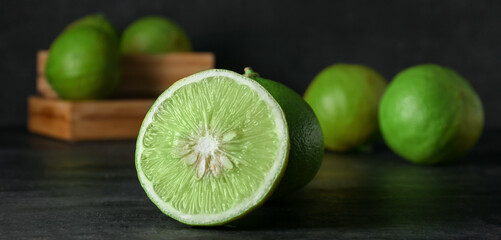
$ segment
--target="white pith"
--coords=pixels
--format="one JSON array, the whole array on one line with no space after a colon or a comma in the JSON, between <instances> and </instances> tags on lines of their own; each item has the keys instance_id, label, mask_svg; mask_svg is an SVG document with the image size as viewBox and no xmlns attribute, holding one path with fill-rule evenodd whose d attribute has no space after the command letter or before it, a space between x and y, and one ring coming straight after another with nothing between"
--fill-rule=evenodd
<instances>
[{"instance_id":1,"label":"white pith","mask_svg":"<svg viewBox=\"0 0 501 240\"><path fill-rule=\"evenodd\" d=\"M194 137L183 139L178 146L178 155L187 165L194 166L197 179L199 179L210 174L217 177L225 170L233 169L233 163L230 156L225 151L224 146L236 137L236 132L232 131L225 133L210 132L210 129L204 129L201 133L196 133Z\"/></svg>"},{"instance_id":2,"label":"white pith","mask_svg":"<svg viewBox=\"0 0 501 240\"><path fill-rule=\"evenodd\" d=\"M141 127L137 140L136 151L136 166L141 184L152 201L158 206L161 211L178 220L185 223L195 225L219 225L236 218L256 206L271 193L271 189L285 168L288 149L288 135L287 126L284 115L279 105L269 93L259 84L253 80L236 73L225 70L209 70L188 77L177 82L164 92L156 101L146 116ZM171 97L173 93L183 86L203 80L210 77L218 77L218 76L230 78L235 80L239 84L245 85L256 92L260 99L264 101L272 109L272 113L280 143L280 151L262 184L250 197L240 200L238 205L223 212L216 214L189 214L179 211L170 204L162 200L154 190L153 186L141 169L141 156L144 149L142 144L145 132L148 126L152 121L154 115L162 102ZM179 155L187 165L196 169L197 178L202 179L209 174L217 176L225 171L230 171L237 167L231 159L224 151L224 144L233 140L238 137L238 133L233 131L221 133L216 133L208 131L202 132L179 144Z\"/></svg>"}]
</instances>

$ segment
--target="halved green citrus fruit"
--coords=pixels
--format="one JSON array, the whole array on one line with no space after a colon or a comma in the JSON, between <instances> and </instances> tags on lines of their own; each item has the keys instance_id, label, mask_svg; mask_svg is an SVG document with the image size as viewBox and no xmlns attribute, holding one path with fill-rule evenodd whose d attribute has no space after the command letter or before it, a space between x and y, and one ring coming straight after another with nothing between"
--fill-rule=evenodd
<instances>
[{"instance_id":1,"label":"halved green citrus fruit","mask_svg":"<svg viewBox=\"0 0 501 240\"><path fill-rule=\"evenodd\" d=\"M150 199L155 203L162 212L181 222L191 225L220 225L241 217L263 203L272 193L282 176L286 168L289 146L288 128L284 113L277 102L268 91L255 81L231 71L214 69L192 75L175 83L158 98L143 121L137 141L136 150L136 166L139 180Z\"/></svg>"}]
</instances>

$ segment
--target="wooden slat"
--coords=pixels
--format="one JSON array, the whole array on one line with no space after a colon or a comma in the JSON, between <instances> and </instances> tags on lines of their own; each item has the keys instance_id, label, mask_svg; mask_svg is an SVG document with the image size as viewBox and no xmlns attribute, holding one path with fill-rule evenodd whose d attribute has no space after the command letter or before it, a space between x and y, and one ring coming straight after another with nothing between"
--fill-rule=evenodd
<instances>
[{"instance_id":1,"label":"wooden slat","mask_svg":"<svg viewBox=\"0 0 501 240\"><path fill-rule=\"evenodd\" d=\"M214 68L215 56L211 53L170 53L172 54L154 55L135 55L122 57L122 81L121 85L117 91L117 95L122 96L150 96L155 97L159 95L178 80L198 72L209 69Z\"/></svg>"},{"instance_id":2,"label":"wooden slat","mask_svg":"<svg viewBox=\"0 0 501 240\"><path fill-rule=\"evenodd\" d=\"M203 52L199 53L176 53L157 55L134 55L122 57L122 64L121 83L114 96L127 98L132 97L156 97L171 85L178 80L198 72L214 68L215 62L215 57L213 53ZM37 57L37 90L42 96L50 98L56 98L57 94L52 90L45 77L45 66L48 55L47 51L43 50L38 52Z\"/></svg>"},{"instance_id":3,"label":"wooden slat","mask_svg":"<svg viewBox=\"0 0 501 240\"><path fill-rule=\"evenodd\" d=\"M72 117L74 120L85 119L111 119L134 118L139 117L143 119L149 109L152 105L154 101L153 99L143 100L145 99L139 99L137 100L110 100L92 101L88 101L72 102Z\"/></svg>"},{"instance_id":4,"label":"wooden slat","mask_svg":"<svg viewBox=\"0 0 501 240\"><path fill-rule=\"evenodd\" d=\"M28 129L32 132L40 134L65 140L71 140L72 136L71 125L71 105L66 102L54 100L55 99L44 99L36 97L30 97L28 100Z\"/></svg>"},{"instance_id":5,"label":"wooden slat","mask_svg":"<svg viewBox=\"0 0 501 240\"><path fill-rule=\"evenodd\" d=\"M38 51L37 56L37 65L36 63L37 69L37 84L36 89L37 87L37 92L43 96L49 98L57 98L58 96L57 94L52 88L46 79L45 74L45 67L48 56L48 51Z\"/></svg>"},{"instance_id":6,"label":"wooden slat","mask_svg":"<svg viewBox=\"0 0 501 240\"><path fill-rule=\"evenodd\" d=\"M74 101L67 101L56 99L51 99L35 96L28 98L28 129L32 132L60 139L72 141L91 140L122 139L132 139L136 138L143 120L154 101L153 99L127 100Z\"/></svg>"},{"instance_id":7,"label":"wooden slat","mask_svg":"<svg viewBox=\"0 0 501 240\"><path fill-rule=\"evenodd\" d=\"M44 50L41 50L37 52L37 74L40 75L44 75L45 71L45 67L48 56L48 51Z\"/></svg>"},{"instance_id":8,"label":"wooden slat","mask_svg":"<svg viewBox=\"0 0 501 240\"><path fill-rule=\"evenodd\" d=\"M30 114L28 121L28 130L31 132L59 139L72 141L73 139L71 127L71 122L63 119L54 118L41 115Z\"/></svg>"},{"instance_id":9,"label":"wooden slat","mask_svg":"<svg viewBox=\"0 0 501 240\"><path fill-rule=\"evenodd\" d=\"M40 75L37 78L37 84L36 89L37 87L37 92L43 95L44 97L49 98L58 98L58 96L56 92L55 92L47 81L46 78Z\"/></svg>"},{"instance_id":10,"label":"wooden slat","mask_svg":"<svg viewBox=\"0 0 501 240\"><path fill-rule=\"evenodd\" d=\"M32 96L28 98L28 107L29 113L34 115L43 116L50 118L55 118L62 119L68 121L72 120L72 106L69 101L64 101L56 99L51 99L43 98L36 96Z\"/></svg>"},{"instance_id":11,"label":"wooden slat","mask_svg":"<svg viewBox=\"0 0 501 240\"><path fill-rule=\"evenodd\" d=\"M214 57L213 53L207 52L189 52L185 53L171 53L167 54L145 55L126 55L122 57L122 62L126 67L133 66L142 66L161 65L165 66L174 65L187 65L201 67L205 67L214 63Z\"/></svg>"}]
</instances>

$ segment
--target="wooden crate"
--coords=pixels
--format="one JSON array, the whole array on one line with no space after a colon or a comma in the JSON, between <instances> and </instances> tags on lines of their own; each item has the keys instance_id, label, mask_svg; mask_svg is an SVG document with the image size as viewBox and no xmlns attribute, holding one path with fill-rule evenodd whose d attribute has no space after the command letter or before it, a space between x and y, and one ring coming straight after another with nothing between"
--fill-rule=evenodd
<instances>
[{"instance_id":1,"label":"wooden crate","mask_svg":"<svg viewBox=\"0 0 501 240\"><path fill-rule=\"evenodd\" d=\"M88 101L67 101L33 96L28 98L28 129L32 132L60 139L71 141L91 140L132 139L136 138L143 120L147 112L152 105L154 101L153 99L139 100L110 100Z\"/></svg>"},{"instance_id":2,"label":"wooden crate","mask_svg":"<svg viewBox=\"0 0 501 240\"><path fill-rule=\"evenodd\" d=\"M176 53L153 55L134 55L122 57L122 64L121 83L115 94L116 97L125 98L155 98L159 95L173 83L178 80L185 77L198 72L214 68L215 64L215 58L213 53L204 52L200 53ZM57 98L57 94L52 90L45 77L45 66L48 55L48 51L42 50L37 53L37 90L40 95L47 98Z\"/></svg>"}]
</instances>

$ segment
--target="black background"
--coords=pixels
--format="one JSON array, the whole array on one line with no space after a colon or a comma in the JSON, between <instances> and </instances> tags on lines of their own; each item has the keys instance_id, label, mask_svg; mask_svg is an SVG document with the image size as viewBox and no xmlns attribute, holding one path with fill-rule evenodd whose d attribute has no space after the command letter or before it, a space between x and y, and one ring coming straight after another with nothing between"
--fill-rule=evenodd
<instances>
[{"instance_id":1,"label":"black background","mask_svg":"<svg viewBox=\"0 0 501 240\"><path fill-rule=\"evenodd\" d=\"M62 1L49 0L39 1L4 1L0 1L0 71L2 82L0 89L0 126L23 126L26 122L26 97L35 93L35 58L37 49L46 49L67 23L88 14L98 12L106 14L119 29L123 29L134 20L148 14L161 14L178 22L191 38L196 51L213 51L216 55L217 67L241 72L245 66L252 66L263 76L286 84L302 94L313 77L326 66L339 62L358 63L373 67L389 80L397 73L405 68L416 64L432 62L453 68L468 79L483 100L487 127L501 127L501 109L499 87L499 71L501 67L501 1L424 0L386 1L359 0L355 1L283 1L255 0L251 1L221 0L204 1L200 0L170 0Z\"/></svg>"}]
</instances>

